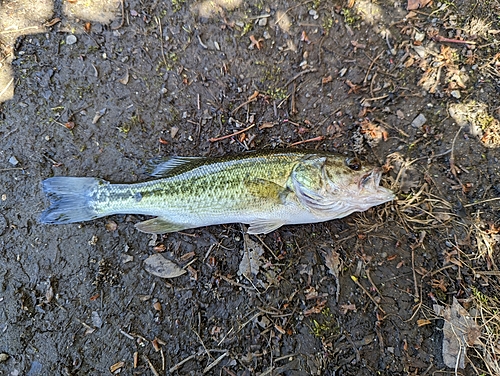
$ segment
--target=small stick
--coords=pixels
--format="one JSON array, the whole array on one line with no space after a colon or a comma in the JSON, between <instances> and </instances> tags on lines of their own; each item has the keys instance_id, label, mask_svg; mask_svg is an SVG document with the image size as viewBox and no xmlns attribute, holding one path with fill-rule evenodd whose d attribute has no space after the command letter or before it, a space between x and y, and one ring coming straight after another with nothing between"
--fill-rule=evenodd
<instances>
[{"instance_id":1,"label":"small stick","mask_svg":"<svg viewBox=\"0 0 500 376\"><path fill-rule=\"evenodd\" d=\"M121 20L120 24L116 27L112 28L113 30L117 30L121 28L124 24L125 15L124 8L124 0L120 0L121 6Z\"/></svg>"},{"instance_id":2,"label":"small stick","mask_svg":"<svg viewBox=\"0 0 500 376\"><path fill-rule=\"evenodd\" d=\"M228 355L228 352L225 352L216 359L210 364L205 367L203 371L204 374L211 370L214 367L221 361L222 361L222 359Z\"/></svg>"},{"instance_id":3,"label":"small stick","mask_svg":"<svg viewBox=\"0 0 500 376\"><path fill-rule=\"evenodd\" d=\"M315 72L318 70L315 68L310 68L312 69L308 69L301 72L296 75L285 84L284 87L286 87L298 78L303 75L309 73Z\"/></svg>"},{"instance_id":4,"label":"small stick","mask_svg":"<svg viewBox=\"0 0 500 376\"><path fill-rule=\"evenodd\" d=\"M361 288L362 290L370 299L381 312L385 315L386 313L381 307L378 303L365 288L366 287L362 286L357 277L353 275L351 275L351 279L355 282L357 286Z\"/></svg>"},{"instance_id":5,"label":"small stick","mask_svg":"<svg viewBox=\"0 0 500 376\"><path fill-rule=\"evenodd\" d=\"M152 372L155 376L159 376L159 374L156 370L151 362L147 356L143 355L143 359L147 362Z\"/></svg>"},{"instance_id":6,"label":"small stick","mask_svg":"<svg viewBox=\"0 0 500 376\"><path fill-rule=\"evenodd\" d=\"M239 109L248 104L254 101L256 101L258 96L256 97L254 97L244 102L234 109L231 113L231 114L235 114Z\"/></svg>"},{"instance_id":7,"label":"small stick","mask_svg":"<svg viewBox=\"0 0 500 376\"><path fill-rule=\"evenodd\" d=\"M323 136L319 136L314 138L313 138L296 142L290 145L290 146L294 146L310 142L321 141L325 139L325 137Z\"/></svg>"},{"instance_id":8,"label":"small stick","mask_svg":"<svg viewBox=\"0 0 500 376\"><path fill-rule=\"evenodd\" d=\"M464 44L469 44L474 45L477 43L473 41L469 41L454 39L447 38L440 35L436 35L432 37L433 40L437 42L453 43Z\"/></svg>"},{"instance_id":9,"label":"small stick","mask_svg":"<svg viewBox=\"0 0 500 376\"><path fill-rule=\"evenodd\" d=\"M377 60L382 56L384 52L382 52L372 60L367 54L365 54L371 61L370 65L367 70L365 77L363 81L363 84L366 85L370 71L374 65Z\"/></svg>"},{"instance_id":10,"label":"small stick","mask_svg":"<svg viewBox=\"0 0 500 376\"><path fill-rule=\"evenodd\" d=\"M169 369L169 373L172 373L176 371L182 367L182 365L189 361L199 355L197 354L192 354L175 365Z\"/></svg>"},{"instance_id":11,"label":"small stick","mask_svg":"<svg viewBox=\"0 0 500 376\"><path fill-rule=\"evenodd\" d=\"M210 138L209 141L212 142L220 141L225 139L228 138L235 136L244 132L247 131L255 126L255 123L244 129L228 135L223 136L216 138Z\"/></svg>"},{"instance_id":12,"label":"small stick","mask_svg":"<svg viewBox=\"0 0 500 376\"><path fill-rule=\"evenodd\" d=\"M12 84L14 80L14 78L12 78L7 84L1 92L0 91L0 96L2 96L8 89Z\"/></svg>"}]
</instances>

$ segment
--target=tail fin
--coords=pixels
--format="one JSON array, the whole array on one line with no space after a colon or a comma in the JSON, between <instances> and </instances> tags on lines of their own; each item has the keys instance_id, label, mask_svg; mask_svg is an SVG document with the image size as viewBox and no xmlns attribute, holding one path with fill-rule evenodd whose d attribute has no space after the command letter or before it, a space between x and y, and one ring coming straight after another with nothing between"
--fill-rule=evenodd
<instances>
[{"instance_id":1,"label":"tail fin","mask_svg":"<svg viewBox=\"0 0 500 376\"><path fill-rule=\"evenodd\" d=\"M62 224L78 222L90 220L103 216L103 214L98 214L91 204L91 201L100 186L110 184L103 180L95 178L63 177L54 177L44 180L42 184L44 192L50 200L50 206L42 214L40 218L40 223L51 224Z\"/></svg>"}]
</instances>

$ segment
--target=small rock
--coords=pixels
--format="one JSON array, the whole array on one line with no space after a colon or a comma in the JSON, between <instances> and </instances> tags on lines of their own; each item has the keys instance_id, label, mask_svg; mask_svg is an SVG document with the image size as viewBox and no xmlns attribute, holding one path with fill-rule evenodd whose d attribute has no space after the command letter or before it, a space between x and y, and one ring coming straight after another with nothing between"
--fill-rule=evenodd
<instances>
[{"instance_id":1,"label":"small rock","mask_svg":"<svg viewBox=\"0 0 500 376\"><path fill-rule=\"evenodd\" d=\"M0 363L5 362L9 357L9 355L5 353L0 353Z\"/></svg>"},{"instance_id":2,"label":"small rock","mask_svg":"<svg viewBox=\"0 0 500 376\"><path fill-rule=\"evenodd\" d=\"M454 90L450 92L451 96L453 96L455 98L460 99L461 97L460 91L456 90Z\"/></svg>"},{"instance_id":3,"label":"small rock","mask_svg":"<svg viewBox=\"0 0 500 376\"><path fill-rule=\"evenodd\" d=\"M13 156L9 158L9 163L14 166L18 165L19 163L19 162L15 156Z\"/></svg>"},{"instance_id":4,"label":"small rock","mask_svg":"<svg viewBox=\"0 0 500 376\"><path fill-rule=\"evenodd\" d=\"M261 26L266 26L267 24L267 17L263 17L265 18L260 18L258 22L258 25Z\"/></svg>"},{"instance_id":5,"label":"small rock","mask_svg":"<svg viewBox=\"0 0 500 376\"><path fill-rule=\"evenodd\" d=\"M319 16L316 10L312 9L310 10L309 11L309 16L310 14L313 18L314 19L318 19L319 17Z\"/></svg>"},{"instance_id":6,"label":"small rock","mask_svg":"<svg viewBox=\"0 0 500 376\"><path fill-rule=\"evenodd\" d=\"M103 323L101 318L100 317L98 312L94 311L92 311L91 316L92 322L95 327L100 328L101 328Z\"/></svg>"},{"instance_id":7,"label":"small rock","mask_svg":"<svg viewBox=\"0 0 500 376\"><path fill-rule=\"evenodd\" d=\"M414 38L415 41L417 42L421 42L423 41L425 37L425 33L422 33L416 32Z\"/></svg>"},{"instance_id":8,"label":"small rock","mask_svg":"<svg viewBox=\"0 0 500 376\"><path fill-rule=\"evenodd\" d=\"M427 121L426 117L421 113L412 121L411 126L415 128L421 128Z\"/></svg>"},{"instance_id":9,"label":"small rock","mask_svg":"<svg viewBox=\"0 0 500 376\"><path fill-rule=\"evenodd\" d=\"M66 44L68 45L72 45L76 43L77 41L77 39L75 35L71 34L66 36Z\"/></svg>"}]
</instances>

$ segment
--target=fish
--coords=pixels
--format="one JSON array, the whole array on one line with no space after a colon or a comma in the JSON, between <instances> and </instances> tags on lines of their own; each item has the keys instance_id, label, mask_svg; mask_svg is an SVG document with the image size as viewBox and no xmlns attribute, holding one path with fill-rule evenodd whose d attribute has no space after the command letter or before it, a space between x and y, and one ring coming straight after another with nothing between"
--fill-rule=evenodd
<instances>
[{"instance_id":1,"label":"fish","mask_svg":"<svg viewBox=\"0 0 500 376\"><path fill-rule=\"evenodd\" d=\"M86 221L117 214L131 214L156 216L134 225L139 231L156 234L170 233L198 227L234 223L248 224L247 234L267 234L285 225L316 223L344 217L393 200L395 196L391 190L380 185L382 169L362 163L356 158L349 158L335 153L303 150L275 150L246 153L234 156L212 157L195 157L173 156L156 159L149 163L147 169L153 180L129 184L113 184L103 179L91 177L70 177L60 176L47 178L42 183L43 190L51 205L41 214L40 222L44 224L66 224Z\"/></svg>"}]
</instances>

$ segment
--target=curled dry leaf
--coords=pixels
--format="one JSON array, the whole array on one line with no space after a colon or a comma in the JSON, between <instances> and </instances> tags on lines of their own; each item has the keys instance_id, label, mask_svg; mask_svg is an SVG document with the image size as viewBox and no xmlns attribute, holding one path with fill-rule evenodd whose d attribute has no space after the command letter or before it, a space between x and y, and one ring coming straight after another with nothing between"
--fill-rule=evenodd
<instances>
[{"instance_id":1,"label":"curled dry leaf","mask_svg":"<svg viewBox=\"0 0 500 376\"><path fill-rule=\"evenodd\" d=\"M242 276L243 275L250 277L253 275L257 275L262 264L261 258L264 253L264 250L260 244L252 240L246 235L244 235L247 252L244 252L242 259L239 266L238 275Z\"/></svg>"},{"instance_id":2,"label":"curled dry leaf","mask_svg":"<svg viewBox=\"0 0 500 376\"><path fill-rule=\"evenodd\" d=\"M479 345L481 343L479 339L481 333L481 329L467 311L460 304L456 298L453 298L453 304L449 307L445 307L435 304L434 309L437 314L443 317L444 321L443 332L443 345L442 350L443 360L446 366L452 368L465 368L466 348L469 346Z\"/></svg>"},{"instance_id":3,"label":"curled dry leaf","mask_svg":"<svg viewBox=\"0 0 500 376\"><path fill-rule=\"evenodd\" d=\"M149 273L162 278L174 278L182 275L187 272L171 261L167 259L160 254L155 254L148 257L144 262L145 270Z\"/></svg>"},{"instance_id":4,"label":"curled dry leaf","mask_svg":"<svg viewBox=\"0 0 500 376\"><path fill-rule=\"evenodd\" d=\"M407 6L407 10L416 10L424 7L428 5L431 1L432 0L408 0Z\"/></svg>"}]
</instances>

